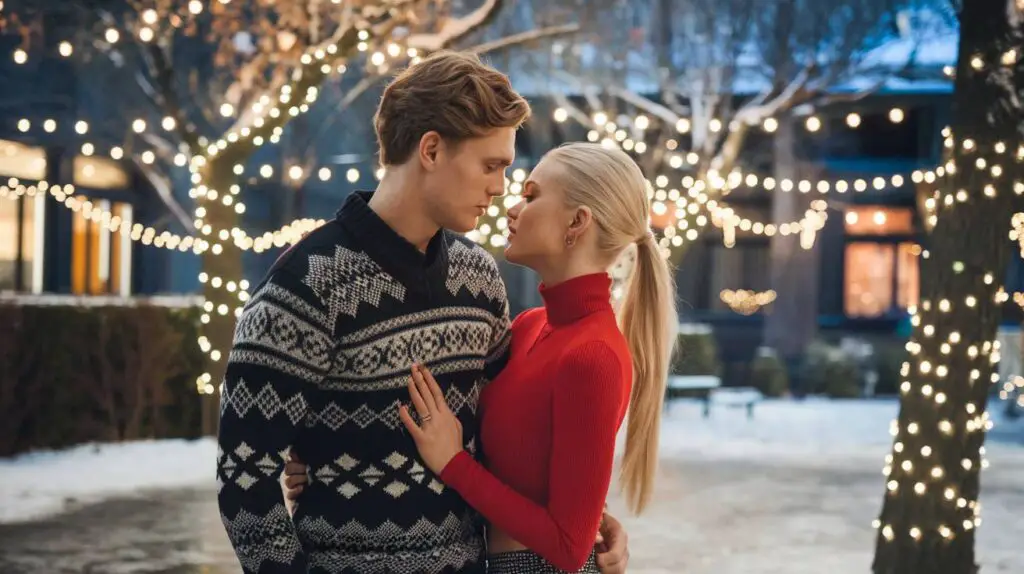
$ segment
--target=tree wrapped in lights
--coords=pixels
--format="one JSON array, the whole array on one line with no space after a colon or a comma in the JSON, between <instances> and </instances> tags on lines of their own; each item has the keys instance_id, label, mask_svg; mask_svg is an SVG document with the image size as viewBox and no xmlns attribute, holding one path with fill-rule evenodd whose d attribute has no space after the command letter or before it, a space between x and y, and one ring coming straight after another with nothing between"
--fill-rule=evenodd
<instances>
[{"instance_id":1,"label":"tree wrapped in lights","mask_svg":"<svg viewBox=\"0 0 1024 574\"><path fill-rule=\"evenodd\" d=\"M779 294L765 323L765 340L787 359L796 359L816 332L817 252L812 250L831 206L842 205L840 194L887 186L889 177L869 181L812 181L813 174L796 158L796 134L801 128L813 133L822 129L824 117L873 93L894 77L923 73L915 68L915 47L933 32L933 11L916 12L919 3L906 0L845 0L839 3L798 0L692 0L682 3L660 0L646 4L618 7L596 15L600 37L578 36L577 45L563 47L536 71L549 85L557 106L552 121L583 125L588 139L627 150L635 157L649 178L653 226L661 231L658 244L675 263L681 261L687 244L703 236L709 227L718 228L725 246L732 247L740 235L768 236L772 253L770 287ZM741 207L739 199L766 192L773 194L769 211ZM853 130L860 125L860 116L850 111L846 126ZM893 122L903 121L903 111L895 108L890 115ZM942 69L925 71L943 79ZM624 20L635 22L636 28L621 25ZM907 50L890 50L894 42Z\"/></svg>"},{"instance_id":2,"label":"tree wrapped in lights","mask_svg":"<svg viewBox=\"0 0 1024 574\"><path fill-rule=\"evenodd\" d=\"M835 3L783 0L767 3L744 0L698 0L679 5L663 0L643 6L632 17L646 25L632 30L618 24L625 15L609 10L603 17L600 56L591 53L593 45L560 50L554 70L541 70L553 77L556 122L575 121L589 129L588 139L619 146L635 155L650 176L657 226L664 228L661 244L679 256L685 242L694 240L709 222L722 229L728 245L739 232L790 236L805 243L821 225L821 218L804 212L807 207L778 202L785 209L766 221L741 216L722 199L740 186L796 192L795 157L786 158L790 165L776 166L774 179L741 172L741 165L772 165L773 146L751 145L751 134L763 133L787 146L792 157L792 122L802 115L807 131L818 131L823 125L815 110L856 101L874 92L890 78L909 72L914 62L914 51L897 63L878 56L874 49L886 41L897 40L885 30L896 27L899 11L915 4L902 0L851 0ZM915 45L919 30L909 23L902 26L905 41ZM560 93L567 89L582 94L583 107ZM859 87L838 95L833 90L853 82Z\"/></svg>"},{"instance_id":3,"label":"tree wrapped in lights","mask_svg":"<svg viewBox=\"0 0 1024 574\"><path fill-rule=\"evenodd\" d=\"M983 440L991 423L986 408L1000 354L996 337L1002 304L1010 297L1000 286L1015 246L1008 238L1012 214L1024 207L1024 149L1021 128L1024 69L1021 58L1024 35L1024 3L1019 0L976 0L964 3L959 13L961 35L953 99L953 124L946 141L950 154L935 209L934 228L927 238L921 272L922 300L912 319L914 330L908 345L910 360L903 365L900 414L892 426L893 447L885 462L886 492L880 515L873 571L877 574L977 573L974 551L975 532L981 522L979 501L980 472L986 465Z\"/></svg>"},{"instance_id":4,"label":"tree wrapped in lights","mask_svg":"<svg viewBox=\"0 0 1024 574\"><path fill-rule=\"evenodd\" d=\"M263 237L253 237L241 228L243 174L254 169L263 177L273 176L272 165L253 166L253 160L261 145L280 143L290 122L306 113L317 103L343 108L397 68L473 35L498 16L501 0L482 0L471 8L435 0L275 0L126 0L97 7L74 3L6 2L3 8L5 32L18 34L24 39L13 55L15 63L31 65L32 51L53 49L95 71L101 61L108 85L119 86L125 100L101 109L98 130L81 121L76 124L77 135L117 140L107 153L114 159L133 159L191 234L182 237L141 228L134 236L162 247L190 249L201 256L204 303L203 326L199 343L209 360L208 370L196 383L200 393L213 394L221 374L237 316L248 297L246 282L242 278L242 252L261 251L293 242L323 220L299 220ZM574 30L574 26L558 26L491 40L476 49L479 53ZM16 185L4 195L50 191L72 209L82 209L71 188L50 182L36 186ZM187 214L175 200L176 169L184 172L195 203L193 215ZM308 155L280 175L299 185L317 168ZM81 145L86 156L98 151L91 141ZM117 137L128 133L130 145ZM22 132L32 128L26 118ZM333 96L323 102L322 92ZM325 180L322 167L316 174ZM66 35L58 44L52 39Z\"/></svg>"}]
</instances>

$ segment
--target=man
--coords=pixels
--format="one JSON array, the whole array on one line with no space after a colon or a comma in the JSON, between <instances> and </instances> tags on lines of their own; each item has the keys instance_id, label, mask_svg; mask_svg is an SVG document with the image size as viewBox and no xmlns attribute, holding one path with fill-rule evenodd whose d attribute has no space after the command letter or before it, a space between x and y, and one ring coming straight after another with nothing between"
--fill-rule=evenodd
<instances>
[{"instance_id":1,"label":"man","mask_svg":"<svg viewBox=\"0 0 1024 574\"><path fill-rule=\"evenodd\" d=\"M471 56L447 52L432 56L401 74L386 88L374 120L385 175L376 192L351 194L333 221L309 234L274 264L239 318L223 387L218 456L219 506L227 532L245 572L416 573L471 573L485 570L481 517L419 462L417 453L398 416L413 362L427 364L445 390L447 402L462 422L467 451L478 455L476 409L480 391L502 368L509 346L508 299L494 259L460 234L473 229L493 199L504 193L504 172L514 159L515 132L531 114L529 106L500 73ZM309 466L308 482L292 517L285 506L278 478L291 451ZM613 519L614 528L603 533L612 550L599 556L609 572L625 571L625 534Z\"/></svg>"}]
</instances>

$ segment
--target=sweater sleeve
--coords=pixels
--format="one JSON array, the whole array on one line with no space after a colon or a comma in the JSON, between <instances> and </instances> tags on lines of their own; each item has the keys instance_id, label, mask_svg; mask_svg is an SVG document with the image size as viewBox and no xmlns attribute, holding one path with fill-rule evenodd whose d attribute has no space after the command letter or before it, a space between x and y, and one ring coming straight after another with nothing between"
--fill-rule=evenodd
<instances>
[{"instance_id":1,"label":"sweater sleeve","mask_svg":"<svg viewBox=\"0 0 1024 574\"><path fill-rule=\"evenodd\" d=\"M277 270L257 289L238 321L222 387L217 462L218 504L226 532L245 573L307 573L307 559L285 506L279 479L289 447L293 445L305 420L320 404L320 384L329 368L333 337L323 301L305 281L285 270Z\"/></svg>"},{"instance_id":2,"label":"sweater sleeve","mask_svg":"<svg viewBox=\"0 0 1024 574\"><path fill-rule=\"evenodd\" d=\"M441 478L489 521L560 569L574 571L583 567L593 548L611 478L616 437L624 405L628 398L619 358L604 342L587 343L566 357L559 369L559 383L553 395L553 430L549 482L549 499L546 506L539 505L503 483L465 452L460 453L442 470Z\"/></svg>"}]
</instances>

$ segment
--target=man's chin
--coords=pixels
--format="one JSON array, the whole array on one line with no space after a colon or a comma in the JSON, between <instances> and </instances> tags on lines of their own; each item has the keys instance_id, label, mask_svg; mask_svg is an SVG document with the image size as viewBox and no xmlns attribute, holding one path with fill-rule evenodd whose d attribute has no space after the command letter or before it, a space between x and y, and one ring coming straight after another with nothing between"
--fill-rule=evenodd
<instances>
[{"instance_id":1,"label":"man's chin","mask_svg":"<svg viewBox=\"0 0 1024 574\"><path fill-rule=\"evenodd\" d=\"M452 222L448 227L449 230L458 233L465 234L477 228L478 222L478 218L472 218L474 219L463 222Z\"/></svg>"}]
</instances>

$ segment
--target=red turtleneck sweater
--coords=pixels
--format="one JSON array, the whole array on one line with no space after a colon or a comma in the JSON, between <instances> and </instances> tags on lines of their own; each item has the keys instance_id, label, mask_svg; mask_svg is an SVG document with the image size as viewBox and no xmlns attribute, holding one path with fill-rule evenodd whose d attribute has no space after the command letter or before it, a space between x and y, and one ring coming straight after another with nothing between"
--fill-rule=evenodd
<instances>
[{"instance_id":1,"label":"red turtleneck sweater","mask_svg":"<svg viewBox=\"0 0 1024 574\"><path fill-rule=\"evenodd\" d=\"M482 466L463 450L441 472L441 479L456 491L488 521L562 570L580 570L593 548L611 478L616 436L625 415L631 390L632 364L626 341L617 326L610 300L610 277L603 273L578 277L551 287L539 287L545 306L523 312L512 324L511 356L505 369L483 392L479 402L482 416L480 437L487 467Z\"/></svg>"}]
</instances>

